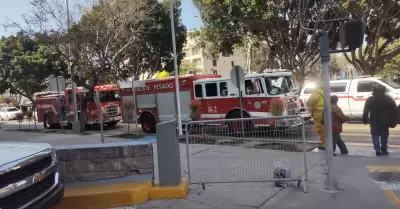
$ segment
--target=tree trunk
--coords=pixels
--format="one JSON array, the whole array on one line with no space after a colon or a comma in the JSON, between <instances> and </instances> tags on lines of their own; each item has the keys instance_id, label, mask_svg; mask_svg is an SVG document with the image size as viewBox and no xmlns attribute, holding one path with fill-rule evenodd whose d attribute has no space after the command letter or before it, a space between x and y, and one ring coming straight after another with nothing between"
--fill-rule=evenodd
<instances>
[{"instance_id":1,"label":"tree trunk","mask_svg":"<svg viewBox=\"0 0 400 209\"><path fill-rule=\"evenodd\" d=\"M299 72L297 74L297 79L298 85L297 83L298 88L297 86L298 90L297 92L299 95L304 85L305 79L305 67L303 65L299 65Z\"/></svg>"},{"instance_id":2,"label":"tree trunk","mask_svg":"<svg viewBox=\"0 0 400 209\"><path fill-rule=\"evenodd\" d=\"M252 56L252 53L253 43L251 38L248 38L247 48L246 61L246 66L247 74L250 75L251 73Z\"/></svg>"}]
</instances>

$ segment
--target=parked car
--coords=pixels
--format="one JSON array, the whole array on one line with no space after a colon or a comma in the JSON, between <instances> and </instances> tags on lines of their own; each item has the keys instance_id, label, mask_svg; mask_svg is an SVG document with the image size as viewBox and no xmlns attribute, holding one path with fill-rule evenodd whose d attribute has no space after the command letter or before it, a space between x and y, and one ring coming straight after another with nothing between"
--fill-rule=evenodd
<instances>
[{"instance_id":1,"label":"parked car","mask_svg":"<svg viewBox=\"0 0 400 209\"><path fill-rule=\"evenodd\" d=\"M20 209L24 208L35 209L46 209L52 207L60 202L64 193L64 184L60 176L58 168L58 161L55 150L49 144L43 143L15 142L0 142L0 209Z\"/></svg>"},{"instance_id":2,"label":"parked car","mask_svg":"<svg viewBox=\"0 0 400 209\"><path fill-rule=\"evenodd\" d=\"M22 112L21 111L15 107L6 107L8 108L4 108L0 109L0 119L3 120L11 120L16 119L18 113Z\"/></svg>"},{"instance_id":3,"label":"parked car","mask_svg":"<svg viewBox=\"0 0 400 209\"><path fill-rule=\"evenodd\" d=\"M330 81L330 87L331 95L336 95L340 98L338 104L343 111L345 115L358 119L362 117L364 106L366 101L368 97L372 96L372 86L376 84L384 86L387 90L387 94L393 98L398 106L400 103L400 85L397 84L387 79L367 76L363 76L356 79L348 80L338 80ZM300 94L301 103L305 106L305 109L309 109L306 106L306 101L314 91L315 87L315 83L310 83L305 85Z\"/></svg>"}]
</instances>

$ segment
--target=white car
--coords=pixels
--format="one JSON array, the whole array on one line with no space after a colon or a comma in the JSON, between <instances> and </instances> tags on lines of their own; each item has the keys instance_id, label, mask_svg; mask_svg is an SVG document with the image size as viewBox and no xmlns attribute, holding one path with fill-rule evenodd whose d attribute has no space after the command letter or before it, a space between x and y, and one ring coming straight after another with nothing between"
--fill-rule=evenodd
<instances>
[{"instance_id":1,"label":"white car","mask_svg":"<svg viewBox=\"0 0 400 209\"><path fill-rule=\"evenodd\" d=\"M16 119L18 113L20 113L22 112L18 109L14 107L9 107L5 108L2 108L0 111L0 119L3 120L11 120Z\"/></svg>"}]
</instances>

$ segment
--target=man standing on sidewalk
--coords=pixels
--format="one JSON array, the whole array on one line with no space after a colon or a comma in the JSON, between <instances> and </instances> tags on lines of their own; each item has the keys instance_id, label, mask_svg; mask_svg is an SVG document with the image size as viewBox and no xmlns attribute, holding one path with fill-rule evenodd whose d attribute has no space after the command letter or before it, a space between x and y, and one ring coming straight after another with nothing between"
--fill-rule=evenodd
<instances>
[{"instance_id":1,"label":"man standing on sidewalk","mask_svg":"<svg viewBox=\"0 0 400 209\"><path fill-rule=\"evenodd\" d=\"M337 104L339 99L337 95L332 95L331 98L332 119L332 132L333 148L333 152L335 156L336 145L338 146L342 155L346 155L348 154L348 150L344 142L341 138L340 133L342 133L343 127L343 123L344 123L350 120L350 118L344 115L344 114L342 110Z\"/></svg>"},{"instance_id":2,"label":"man standing on sidewalk","mask_svg":"<svg viewBox=\"0 0 400 209\"><path fill-rule=\"evenodd\" d=\"M322 123L324 107L323 91L320 80L315 83L315 89L314 93L310 96L306 103L307 105L310 109L311 113L311 117L313 118L314 122L314 126L317 133L318 133L320 137L321 145L317 148L324 150L325 148L324 127Z\"/></svg>"},{"instance_id":3,"label":"man standing on sidewalk","mask_svg":"<svg viewBox=\"0 0 400 209\"><path fill-rule=\"evenodd\" d=\"M389 127L395 128L397 121L396 105L393 99L389 96L385 95L386 89L384 86L378 84L374 84L372 88L373 95L368 98L365 104L363 114L363 122L365 125L369 122L370 126L372 138L373 145L376 152L376 156L387 155L389 154L387 148L389 132ZM368 114L369 116L369 121L368 120Z\"/></svg>"}]
</instances>

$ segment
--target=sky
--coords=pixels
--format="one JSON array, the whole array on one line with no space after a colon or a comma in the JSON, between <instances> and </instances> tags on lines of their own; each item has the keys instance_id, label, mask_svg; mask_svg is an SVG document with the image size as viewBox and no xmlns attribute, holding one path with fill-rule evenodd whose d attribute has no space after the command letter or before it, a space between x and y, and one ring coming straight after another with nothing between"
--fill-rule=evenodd
<instances>
[{"instance_id":1,"label":"sky","mask_svg":"<svg viewBox=\"0 0 400 209\"><path fill-rule=\"evenodd\" d=\"M14 21L18 21L21 19L21 15L29 12L31 8L29 4L29 0L1 0L3 1L0 8L0 24L4 24L10 19ZM197 9L193 4L192 0L182 0L182 20L183 24L187 27L188 31L198 28L202 27L202 22L199 18L199 13ZM0 37L9 35L18 31L15 29L7 29L6 31L2 25L0 25ZM77 0L70 0L75 1Z\"/></svg>"}]
</instances>

